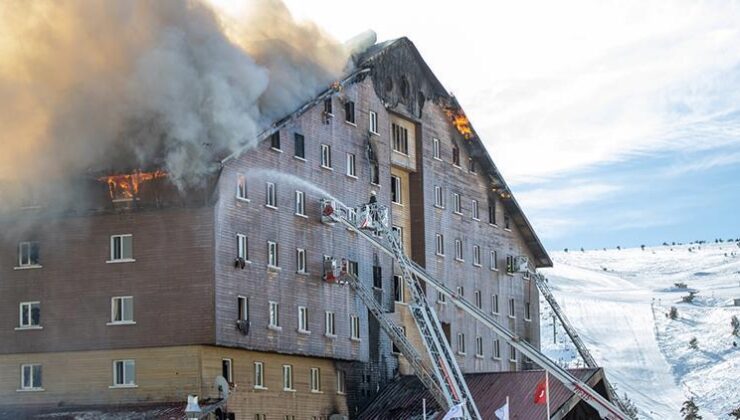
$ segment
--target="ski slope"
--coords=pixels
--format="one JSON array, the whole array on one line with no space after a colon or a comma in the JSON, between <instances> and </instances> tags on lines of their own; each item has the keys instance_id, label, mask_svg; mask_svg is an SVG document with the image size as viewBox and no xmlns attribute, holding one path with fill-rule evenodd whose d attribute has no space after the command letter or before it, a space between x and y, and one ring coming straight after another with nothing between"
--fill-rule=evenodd
<instances>
[{"instance_id":1,"label":"ski slope","mask_svg":"<svg viewBox=\"0 0 740 420\"><path fill-rule=\"evenodd\" d=\"M680 407L692 395L705 419L730 419L728 413L740 405L740 337L732 336L731 315L740 316L740 307L733 307L733 298L740 298L740 249L735 242L716 244L664 246L641 249L575 251L551 253L555 267L541 271L547 276L556 298L598 363L605 367L608 378L617 388L620 395L626 393L639 409L641 418L658 419L680 419ZM563 330L557 323L554 339L552 313L544 299L541 303L543 352L566 366L576 366L581 362ZM698 292L692 304L681 301L690 289ZM672 321L667 315L672 305L678 309L678 318ZM698 349L692 349L688 344L694 336L698 341ZM675 287L675 283L686 283L688 289Z\"/></svg>"}]
</instances>

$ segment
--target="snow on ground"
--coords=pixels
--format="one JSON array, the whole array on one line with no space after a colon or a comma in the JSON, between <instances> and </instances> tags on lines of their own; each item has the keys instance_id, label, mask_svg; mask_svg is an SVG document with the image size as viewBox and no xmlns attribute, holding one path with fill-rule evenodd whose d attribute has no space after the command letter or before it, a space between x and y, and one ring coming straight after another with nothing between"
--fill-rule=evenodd
<instances>
[{"instance_id":1,"label":"snow on ground","mask_svg":"<svg viewBox=\"0 0 740 420\"><path fill-rule=\"evenodd\" d=\"M643 419L680 419L680 407L692 395L705 419L729 419L729 411L740 406L740 337L733 336L730 322L733 315L740 317L740 307L733 307L733 298L740 298L740 248L733 242L715 244L663 246L641 249L574 251L552 253L554 268L543 270L560 305L599 364L605 367L608 378L617 388L620 395L626 393L637 406ZM565 366L577 366L580 361L573 347L558 324L554 344L552 315L547 303L542 300L542 346L545 353ZM698 292L692 303L681 302L691 289ZM675 321L667 317L672 305L678 309L678 317ZM689 343L694 336L699 343L696 349L691 348ZM687 288L677 287L675 283L685 283Z\"/></svg>"}]
</instances>

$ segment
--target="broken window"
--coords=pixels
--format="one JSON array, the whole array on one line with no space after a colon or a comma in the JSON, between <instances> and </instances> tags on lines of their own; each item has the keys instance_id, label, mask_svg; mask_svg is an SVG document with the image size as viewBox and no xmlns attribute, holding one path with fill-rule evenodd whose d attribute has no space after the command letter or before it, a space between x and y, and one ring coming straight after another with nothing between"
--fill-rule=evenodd
<instances>
[{"instance_id":1,"label":"broken window","mask_svg":"<svg viewBox=\"0 0 740 420\"><path fill-rule=\"evenodd\" d=\"M294 156L301 159L305 159L305 139L303 135L296 133L294 135Z\"/></svg>"},{"instance_id":2,"label":"broken window","mask_svg":"<svg viewBox=\"0 0 740 420\"><path fill-rule=\"evenodd\" d=\"M21 267L31 267L39 265L39 246L37 242L29 241L19 242L18 251L18 265Z\"/></svg>"},{"instance_id":3,"label":"broken window","mask_svg":"<svg viewBox=\"0 0 740 420\"><path fill-rule=\"evenodd\" d=\"M345 104L345 121L352 124L355 124L355 103L352 101L347 101Z\"/></svg>"},{"instance_id":4,"label":"broken window","mask_svg":"<svg viewBox=\"0 0 740 420\"><path fill-rule=\"evenodd\" d=\"M452 164L459 167L460 165L460 151L458 146L457 145L453 145L452 154Z\"/></svg>"},{"instance_id":5,"label":"broken window","mask_svg":"<svg viewBox=\"0 0 740 420\"><path fill-rule=\"evenodd\" d=\"M281 149L280 140L280 133L279 131L275 131L270 137L271 147L272 148L276 150L280 150Z\"/></svg>"}]
</instances>

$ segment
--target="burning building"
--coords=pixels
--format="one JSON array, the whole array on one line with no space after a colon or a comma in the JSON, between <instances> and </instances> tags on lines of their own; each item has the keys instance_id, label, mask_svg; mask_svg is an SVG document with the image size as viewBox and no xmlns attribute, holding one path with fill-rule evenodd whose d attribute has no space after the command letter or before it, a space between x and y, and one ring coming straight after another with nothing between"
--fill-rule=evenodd
<instances>
[{"instance_id":1,"label":"burning building","mask_svg":"<svg viewBox=\"0 0 740 420\"><path fill-rule=\"evenodd\" d=\"M373 45L354 57L355 66L339 81L263 132L255 145L220 156L218 168L195 188L178 189L163 170L90 175L85 181L86 193L67 213L47 215L51 203L41 201L32 207L8 209L3 217L0 272L0 406L30 412L48 407L119 406L166 408L195 394L241 419L331 419L356 416L397 376L412 374L410 366L350 288L324 279L326 260L345 260L349 271L357 275L413 343L419 343L419 333L409 312L408 291L392 259L360 240L355 233L321 224L320 198L333 197L352 206L366 202L372 193L390 208L391 222L410 258L524 340L539 348L539 293L528 273L516 270L515 261L524 256L534 268L552 265L549 257L457 101L449 95L408 39L402 38ZM528 370L532 364L481 324L429 288L425 297L435 310L463 373ZM231 393L226 403L215 385L222 375Z\"/></svg>"}]
</instances>

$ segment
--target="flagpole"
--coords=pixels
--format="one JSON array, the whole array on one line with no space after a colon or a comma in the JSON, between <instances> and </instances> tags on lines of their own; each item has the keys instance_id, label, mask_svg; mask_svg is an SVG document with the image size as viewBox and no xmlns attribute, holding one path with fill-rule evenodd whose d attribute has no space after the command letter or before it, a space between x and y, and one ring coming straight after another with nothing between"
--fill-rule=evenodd
<instances>
[{"instance_id":1,"label":"flagpole","mask_svg":"<svg viewBox=\"0 0 740 420\"><path fill-rule=\"evenodd\" d=\"M546 375L545 380L546 388L545 393L546 391L546 396L547 416L547 420L550 420L550 408L549 387L549 375L547 370L545 370Z\"/></svg>"}]
</instances>

